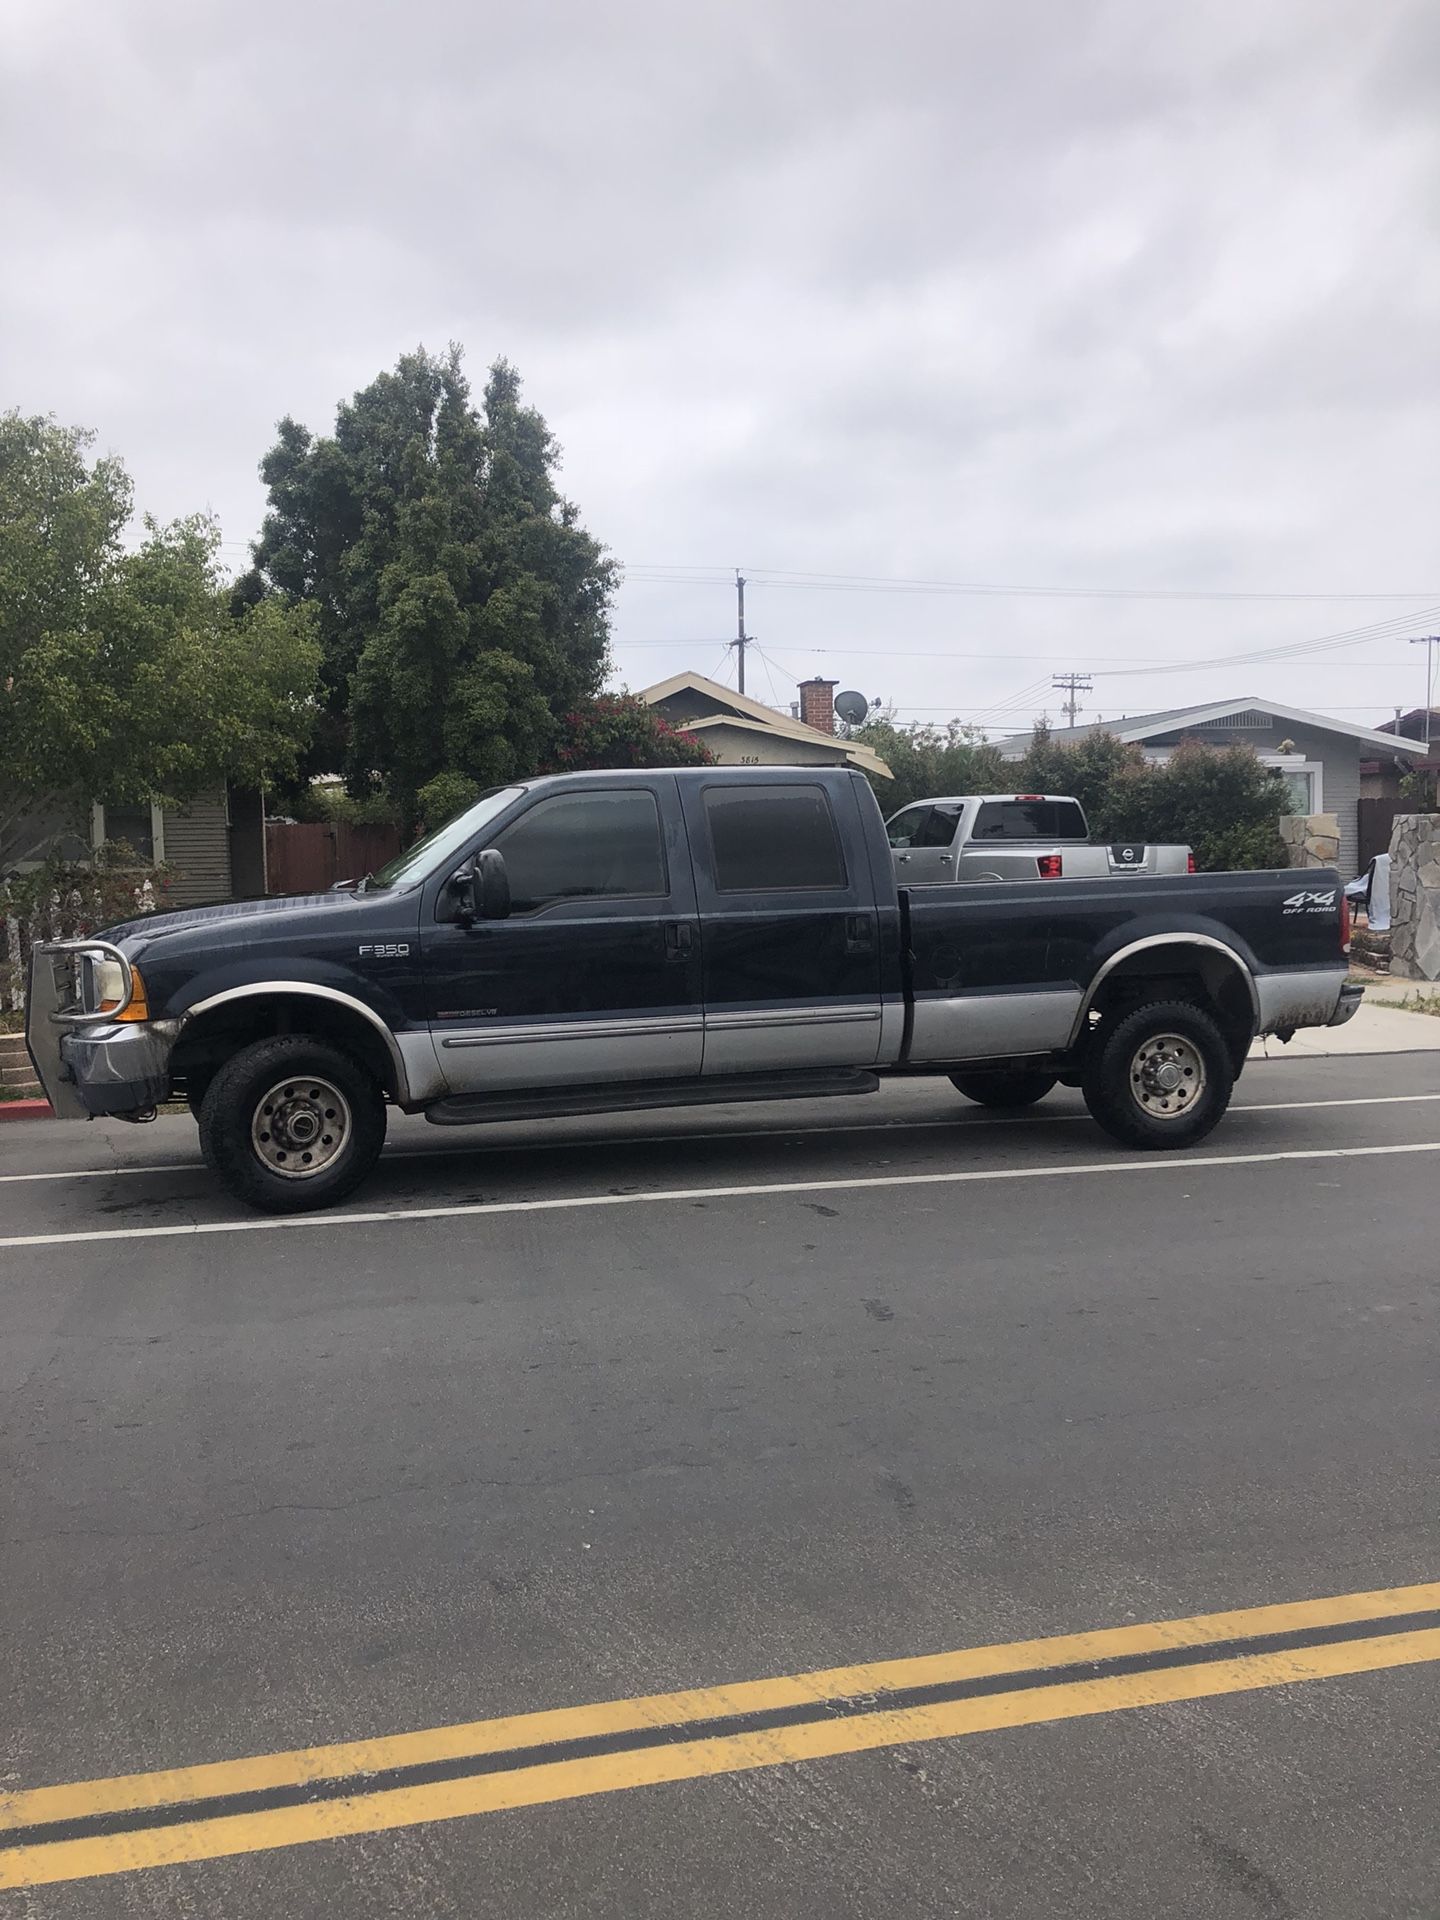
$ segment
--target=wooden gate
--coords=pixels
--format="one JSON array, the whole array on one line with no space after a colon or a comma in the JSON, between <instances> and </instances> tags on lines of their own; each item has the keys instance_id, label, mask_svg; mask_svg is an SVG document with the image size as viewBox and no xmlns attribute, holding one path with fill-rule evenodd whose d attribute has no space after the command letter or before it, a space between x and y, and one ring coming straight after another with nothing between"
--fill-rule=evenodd
<instances>
[{"instance_id":1,"label":"wooden gate","mask_svg":"<svg viewBox=\"0 0 1440 1920\"><path fill-rule=\"evenodd\" d=\"M1420 810L1418 803L1389 798L1361 798L1357 804L1358 869L1362 874L1376 854L1388 853L1394 817L1400 814Z\"/></svg>"},{"instance_id":2,"label":"wooden gate","mask_svg":"<svg viewBox=\"0 0 1440 1920\"><path fill-rule=\"evenodd\" d=\"M402 836L396 827L384 825L354 825L342 823L266 823L268 891L271 895L327 891L336 881L358 879L380 867L402 849Z\"/></svg>"}]
</instances>

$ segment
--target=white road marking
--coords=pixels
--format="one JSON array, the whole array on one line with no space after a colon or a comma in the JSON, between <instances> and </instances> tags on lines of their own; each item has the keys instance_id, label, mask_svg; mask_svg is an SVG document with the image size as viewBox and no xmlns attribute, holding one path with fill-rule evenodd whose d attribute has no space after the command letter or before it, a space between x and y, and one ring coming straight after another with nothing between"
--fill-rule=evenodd
<instances>
[{"instance_id":1,"label":"white road marking","mask_svg":"<svg viewBox=\"0 0 1440 1920\"><path fill-rule=\"evenodd\" d=\"M806 1193L837 1192L1167 1171L1189 1173L1216 1166L1242 1166L1440 1152L1440 1141L1228 1155L1163 1154L1096 1163L1060 1163L1038 1166L668 1189L358 1212L332 1212L142 1227L34 1234L0 1238L0 1249L382 1224L393 1222L552 1212Z\"/></svg>"},{"instance_id":2,"label":"white road marking","mask_svg":"<svg viewBox=\"0 0 1440 1920\"><path fill-rule=\"evenodd\" d=\"M1004 1114L973 1107L964 1109L944 1120L893 1120L813 1127L745 1128L703 1128L657 1136L591 1135L578 1142L575 1138L495 1144L489 1141L449 1147L398 1148L386 1154L382 1164L391 1165L401 1161L467 1157L484 1152L542 1152L573 1151L577 1145L604 1147L635 1147L722 1140L825 1137L830 1135L1006 1126L1079 1123L1090 1120L1087 1112ZM187 1162L0 1175L0 1184L205 1172L204 1163L199 1157ZM1322 1111L1328 1108L1420 1103L1440 1101L1440 1092L1409 1095L1353 1097L1323 1101L1232 1104L1228 1114ZM509 1126L520 1122L490 1122L491 1126ZM604 1116L570 1116L573 1120Z\"/></svg>"}]
</instances>

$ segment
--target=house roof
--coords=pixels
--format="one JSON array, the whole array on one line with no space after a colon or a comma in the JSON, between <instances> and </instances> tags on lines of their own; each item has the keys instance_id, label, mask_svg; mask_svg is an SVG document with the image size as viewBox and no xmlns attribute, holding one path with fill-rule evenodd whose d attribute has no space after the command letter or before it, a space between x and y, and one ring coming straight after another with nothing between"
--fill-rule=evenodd
<instances>
[{"instance_id":1,"label":"house roof","mask_svg":"<svg viewBox=\"0 0 1440 1920\"><path fill-rule=\"evenodd\" d=\"M653 706L688 692L697 692L724 709L722 713L697 716L684 730L694 731L725 724L777 734L782 737L839 750L849 763L887 779L893 777L888 766L872 749L862 743L817 729L696 673L686 671L641 690L638 697Z\"/></svg>"},{"instance_id":2,"label":"house roof","mask_svg":"<svg viewBox=\"0 0 1440 1920\"><path fill-rule=\"evenodd\" d=\"M1243 697L1236 699L1119 718L1061 730L1053 736L1060 744L1072 743L1098 733L1108 733L1125 742L1142 743L1157 735L1212 723L1247 712L1261 712L1308 728L1349 738L1392 759L1401 753L1409 757L1416 746L1393 733L1367 728L1269 699ZM993 743L1004 753L1012 749L1022 753L1031 738L1028 734L1011 736Z\"/></svg>"}]
</instances>

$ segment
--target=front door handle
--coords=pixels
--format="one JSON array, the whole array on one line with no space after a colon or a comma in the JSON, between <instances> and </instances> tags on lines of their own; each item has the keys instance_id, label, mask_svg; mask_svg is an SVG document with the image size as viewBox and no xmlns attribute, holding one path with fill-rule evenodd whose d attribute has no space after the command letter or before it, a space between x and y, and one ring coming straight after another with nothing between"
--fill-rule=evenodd
<instances>
[{"instance_id":1,"label":"front door handle","mask_svg":"<svg viewBox=\"0 0 1440 1920\"><path fill-rule=\"evenodd\" d=\"M672 922L665 925L665 951L667 959L681 961L688 958L693 948L693 926L687 922Z\"/></svg>"}]
</instances>

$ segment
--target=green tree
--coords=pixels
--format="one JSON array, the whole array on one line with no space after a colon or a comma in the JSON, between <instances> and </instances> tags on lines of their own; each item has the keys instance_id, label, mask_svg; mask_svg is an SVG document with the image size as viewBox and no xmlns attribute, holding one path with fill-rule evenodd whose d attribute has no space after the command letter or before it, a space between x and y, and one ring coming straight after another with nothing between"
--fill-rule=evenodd
<instances>
[{"instance_id":1,"label":"green tree","mask_svg":"<svg viewBox=\"0 0 1440 1920\"><path fill-rule=\"evenodd\" d=\"M1020 790L1075 794L1086 808L1092 839L1101 842L1128 840L1189 844L1202 871L1285 867L1286 857L1276 823L1288 804L1283 778L1246 747L1217 748L1195 741L1183 741L1163 764L1148 762L1139 748L1103 731L1086 736L1073 746L1057 740L1042 726L1036 728L1026 756L1012 767L1012 781Z\"/></svg>"},{"instance_id":2,"label":"green tree","mask_svg":"<svg viewBox=\"0 0 1440 1920\"><path fill-rule=\"evenodd\" d=\"M218 530L199 515L163 527L146 518L139 544L127 551L122 542L133 509L130 481L118 460L86 458L93 435L13 412L0 417L0 873L43 853L56 834L72 827L89 801L185 800L226 779L249 782L292 770L312 721L318 649L309 636L309 616L278 603L233 608L218 562Z\"/></svg>"},{"instance_id":3,"label":"green tree","mask_svg":"<svg viewBox=\"0 0 1440 1920\"><path fill-rule=\"evenodd\" d=\"M943 728L932 725L896 726L892 718L883 715L854 729L849 737L872 750L889 766L894 779L873 781L886 817L915 801L937 796L1011 789L1015 775L979 731L953 721Z\"/></svg>"},{"instance_id":4,"label":"green tree","mask_svg":"<svg viewBox=\"0 0 1440 1920\"><path fill-rule=\"evenodd\" d=\"M480 410L473 406L458 346L441 359L417 350L339 408L333 437L316 438L287 418L261 466L271 501L250 574L236 589L240 602L263 605L270 597L313 606L322 647L324 719L307 771L343 771L356 795L381 781L407 823L433 811L437 794L480 788L533 772L556 745L558 718L597 694L607 664L609 608L616 571L554 484L559 451L540 413L521 404L519 376L503 359L491 368Z\"/></svg>"}]
</instances>

